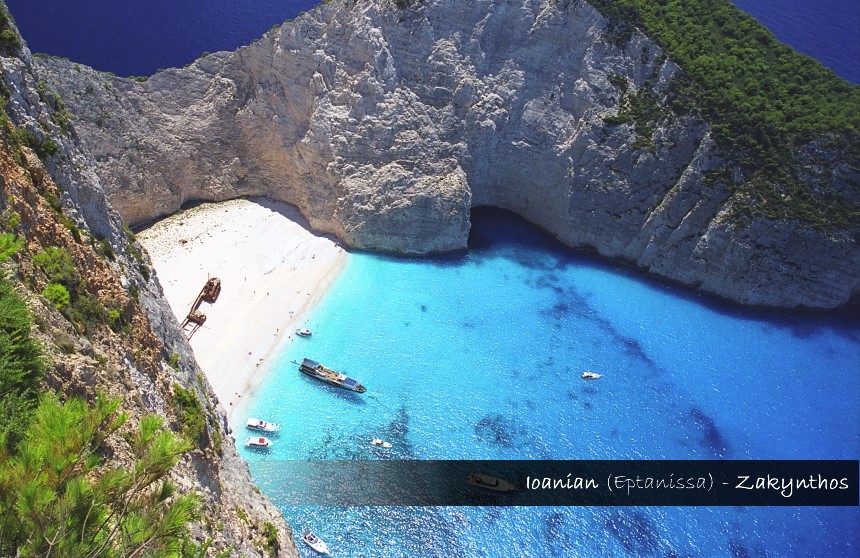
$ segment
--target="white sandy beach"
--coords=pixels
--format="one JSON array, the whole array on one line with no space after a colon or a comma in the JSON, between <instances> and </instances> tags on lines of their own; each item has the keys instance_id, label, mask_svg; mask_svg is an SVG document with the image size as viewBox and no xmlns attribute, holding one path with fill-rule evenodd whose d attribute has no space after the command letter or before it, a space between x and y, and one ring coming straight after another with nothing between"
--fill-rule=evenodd
<instances>
[{"instance_id":1,"label":"white sandy beach","mask_svg":"<svg viewBox=\"0 0 860 558\"><path fill-rule=\"evenodd\" d=\"M346 263L347 255L332 238L311 233L296 207L268 200L237 200L201 205L166 218L136 235L149 253L168 301L179 323L184 319L208 277L219 277L223 283L220 295L214 304L203 303L199 309L207 316L204 326L195 332L190 342L198 362L231 419L233 413L262 380L284 343L295 337L294 330L304 326L308 312L323 296Z\"/></svg>"}]
</instances>

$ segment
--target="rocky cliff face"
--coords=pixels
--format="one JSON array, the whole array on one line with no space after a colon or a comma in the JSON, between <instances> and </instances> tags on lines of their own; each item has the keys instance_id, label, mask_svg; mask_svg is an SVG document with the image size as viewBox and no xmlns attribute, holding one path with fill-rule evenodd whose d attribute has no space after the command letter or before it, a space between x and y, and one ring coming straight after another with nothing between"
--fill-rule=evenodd
<instances>
[{"instance_id":1,"label":"rocky cliff face","mask_svg":"<svg viewBox=\"0 0 860 558\"><path fill-rule=\"evenodd\" d=\"M76 116L74 125L97 162L95 169L113 206L129 224L139 223L173 212L189 199L220 200L245 195L262 195L297 205L314 228L335 234L353 247L402 253L424 253L465 248L471 206L490 205L513 210L572 246L592 249L672 280L743 303L783 307L835 308L860 294L860 255L855 230L824 234L795 223L753 218L742 223L730 218L735 203L732 185L707 180L708 172L727 166L710 139L708 124L691 115L674 113L668 105L681 70L639 33L619 48L604 38L608 22L586 2L574 0L426 0L402 9L385 0L334 0L234 52L209 55L186 68L161 71L143 84L106 75L68 61L47 58L37 63ZM631 119L629 106L644 100L646 119Z\"/></svg>"},{"instance_id":2,"label":"rocky cliff face","mask_svg":"<svg viewBox=\"0 0 860 558\"><path fill-rule=\"evenodd\" d=\"M173 429L180 432L184 420L175 398L176 385L185 388L196 397L206 417L205 431L195 447L171 473L180 493L195 492L203 498L203 520L192 527L193 536L201 543L211 539L210 553L232 549L233 556L298 556L290 529L272 503L253 486L248 468L230 441L225 413L199 369L190 348L177 325L141 247L125 233L119 215L108 205L92 160L65 121L62 104L44 82L26 48L0 47L0 82L6 114L0 144L0 226L25 240L12 269L2 270L15 278L39 328L35 333L44 348L49 362L43 386L66 397L72 395L93 399L98 392L121 398L123 410L130 414L129 427L135 427L143 415L154 413L166 418ZM70 256L94 305L116 310L112 326L96 317L86 328L71 322L39 294L48 280L34 263L33 256L48 247L59 247ZM119 440L105 451L111 467L129 456L128 446ZM261 527L271 522L279 540L273 541Z\"/></svg>"}]
</instances>

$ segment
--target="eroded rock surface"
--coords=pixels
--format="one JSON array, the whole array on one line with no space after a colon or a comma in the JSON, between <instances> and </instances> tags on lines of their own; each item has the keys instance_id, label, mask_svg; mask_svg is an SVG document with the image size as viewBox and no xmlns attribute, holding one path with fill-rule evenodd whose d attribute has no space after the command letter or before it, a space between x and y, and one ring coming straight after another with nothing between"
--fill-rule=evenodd
<instances>
[{"instance_id":1,"label":"eroded rock surface","mask_svg":"<svg viewBox=\"0 0 860 558\"><path fill-rule=\"evenodd\" d=\"M45 58L39 65L76 116L74 125L97 162L96 169L111 203L132 226L174 212L187 200L220 200L246 195L260 195L297 205L315 229L335 234L353 247L400 253L431 253L465 248L471 206L489 205L509 209L544 228L565 243L629 262L650 272L749 305L828 308L843 305L860 292L860 257L855 230L824 234L795 223L753 218L741 224L729 217L735 200L731 186L705 179L709 171L728 166L711 141L708 124L691 115L672 112L669 101L681 70L644 36L636 34L621 48L605 38L607 21L585 1L521 0L425 0L403 10L384 0L334 0L266 34L263 38L234 52L210 54L185 68L161 71L142 83L109 76L69 61ZM624 95L653 95L657 109L644 132L631 122L611 122L623 109Z\"/></svg>"}]
</instances>

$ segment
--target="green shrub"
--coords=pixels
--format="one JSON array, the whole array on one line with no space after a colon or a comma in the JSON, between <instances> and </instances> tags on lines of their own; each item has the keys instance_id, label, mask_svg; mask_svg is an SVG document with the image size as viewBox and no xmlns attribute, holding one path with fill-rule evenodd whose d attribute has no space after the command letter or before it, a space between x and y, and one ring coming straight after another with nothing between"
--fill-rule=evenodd
<instances>
[{"instance_id":1,"label":"green shrub","mask_svg":"<svg viewBox=\"0 0 860 558\"><path fill-rule=\"evenodd\" d=\"M107 312L107 322L110 328L115 332L128 332L130 329L130 324L126 319L123 310L117 307L110 306L106 308Z\"/></svg>"},{"instance_id":2,"label":"green shrub","mask_svg":"<svg viewBox=\"0 0 860 558\"><path fill-rule=\"evenodd\" d=\"M23 244L23 239L18 239L14 233L2 233L0 236L0 264L1 264L10 259L20 248Z\"/></svg>"},{"instance_id":3,"label":"green shrub","mask_svg":"<svg viewBox=\"0 0 860 558\"><path fill-rule=\"evenodd\" d=\"M70 289L74 289L80 281L80 277L72 259L68 252L61 248L57 247L47 247L43 251L36 254L33 257L34 262L44 271L50 282L61 283Z\"/></svg>"},{"instance_id":4,"label":"green shrub","mask_svg":"<svg viewBox=\"0 0 860 558\"><path fill-rule=\"evenodd\" d=\"M131 243L135 243L137 239L135 234L133 232L128 226L124 224L123 226L123 230L130 244Z\"/></svg>"},{"instance_id":5,"label":"green shrub","mask_svg":"<svg viewBox=\"0 0 860 558\"><path fill-rule=\"evenodd\" d=\"M59 198L55 192L50 189L45 189L43 196L48 204L55 213L60 214L62 213L62 204Z\"/></svg>"},{"instance_id":6,"label":"green shrub","mask_svg":"<svg viewBox=\"0 0 860 558\"><path fill-rule=\"evenodd\" d=\"M55 109L51 114L51 119L56 125L60 127L63 133L68 133L71 122L73 118L70 112L65 107L59 99L59 97L56 97L58 103L61 108Z\"/></svg>"},{"instance_id":7,"label":"green shrub","mask_svg":"<svg viewBox=\"0 0 860 558\"><path fill-rule=\"evenodd\" d=\"M183 430L188 439L194 443L199 444L205 430L205 415L201 404L193 390L187 390L178 384L174 384L174 400L177 406L178 413L182 421L183 426Z\"/></svg>"},{"instance_id":8,"label":"green shrub","mask_svg":"<svg viewBox=\"0 0 860 558\"><path fill-rule=\"evenodd\" d=\"M278 536L277 530L273 524L267 521L263 526L263 535L265 543L265 547L271 556L277 556L279 547Z\"/></svg>"},{"instance_id":9,"label":"green shrub","mask_svg":"<svg viewBox=\"0 0 860 558\"><path fill-rule=\"evenodd\" d=\"M19 214L15 211L11 209L7 209L3 214L2 221L3 219L3 225L9 229L13 230L19 226L21 222L21 218ZM14 203L14 200L10 199L9 204Z\"/></svg>"},{"instance_id":10,"label":"green shrub","mask_svg":"<svg viewBox=\"0 0 860 558\"><path fill-rule=\"evenodd\" d=\"M39 389L38 384L44 369L44 364L41 347L30 335L32 323L30 315L24 302L16 293L11 282L0 276L0 456L6 450L12 450L22 438L26 431Z\"/></svg>"},{"instance_id":11,"label":"green shrub","mask_svg":"<svg viewBox=\"0 0 860 558\"><path fill-rule=\"evenodd\" d=\"M99 239L96 245L96 251L103 257L111 261L115 261L115 254L112 247L110 243L107 239Z\"/></svg>"},{"instance_id":12,"label":"green shrub","mask_svg":"<svg viewBox=\"0 0 860 558\"><path fill-rule=\"evenodd\" d=\"M87 332L95 331L100 326L108 323L108 311L98 297L91 293L84 291L78 295L67 309L66 316L80 328Z\"/></svg>"},{"instance_id":13,"label":"green shrub","mask_svg":"<svg viewBox=\"0 0 860 558\"><path fill-rule=\"evenodd\" d=\"M0 503L0 554L12 556L143 556L160 557L177 556L183 539L188 537L187 524L199 518L200 499L195 495L178 495L167 477L188 445L163 428L162 418L152 415L143 417L137 429L128 437L133 463L130 467L108 467L96 474L101 461L99 449L125 422L127 416L118 412L119 400L99 397L92 406L75 397L61 404L55 396L47 395L40 400L25 441L19 447L16 455L0 455L0 478L3 482Z\"/></svg>"},{"instance_id":14,"label":"green shrub","mask_svg":"<svg viewBox=\"0 0 860 558\"><path fill-rule=\"evenodd\" d=\"M70 300L70 294L66 287L58 283L50 283L43 291L42 293L52 304L56 308L61 311L68 307Z\"/></svg>"},{"instance_id":15,"label":"green shrub","mask_svg":"<svg viewBox=\"0 0 860 558\"><path fill-rule=\"evenodd\" d=\"M0 32L0 43L8 50L16 50L21 47L21 43L20 37L13 29L7 28Z\"/></svg>"},{"instance_id":16,"label":"green shrub","mask_svg":"<svg viewBox=\"0 0 860 558\"><path fill-rule=\"evenodd\" d=\"M60 222L69 230L72 236L77 243L81 243L82 237L80 230L72 219L62 213L59 217Z\"/></svg>"},{"instance_id":17,"label":"green shrub","mask_svg":"<svg viewBox=\"0 0 860 558\"><path fill-rule=\"evenodd\" d=\"M27 146L35 150L40 144L38 137L30 130L24 127L20 127L13 130L10 138L11 144L18 146Z\"/></svg>"},{"instance_id":18,"label":"green shrub","mask_svg":"<svg viewBox=\"0 0 860 558\"><path fill-rule=\"evenodd\" d=\"M130 244L127 250L128 253L135 259L138 264L143 264L144 261L142 252L134 245Z\"/></svg>"}]
</instances>

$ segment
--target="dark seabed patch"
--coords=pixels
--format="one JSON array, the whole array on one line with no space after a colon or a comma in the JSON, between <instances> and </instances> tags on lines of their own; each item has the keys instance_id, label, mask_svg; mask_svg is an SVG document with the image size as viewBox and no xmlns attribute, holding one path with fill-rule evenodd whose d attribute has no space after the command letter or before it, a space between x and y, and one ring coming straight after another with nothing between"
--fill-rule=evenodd
<instances>
[{"instance_id":1,"label":"dark seabed patch","mask_svg":"<svg viewBox=\"0 0 860 558\"><path fill-rule=\"evenodd\" d=\"M586 297L581 294L575 289L571 288L566 290L562 289L557 302L550 307L541 309L540 314L555 321L554 329L560 329L560 322L568 324L575 318L590 322L595 325L621 347L623 351L631 357L645 363L656 371L660 371L654 361L650 358L639 340L628 336L617 330L610 320L599 314L589 303ZM553 288L550 282L546 282L546 288Z\"/></svg>"},{"instance_id":2,"label":"dark seabed patch","mask_svg":"<svg viewBox=\"0 0 860 558\"><path fill-rule=\"evenodd\" d=\"M728 548L730 555L734 558L750 558L750 553L746 546L743 545L740 541L736 540L730 540L729 543Z\"/></svg>"},{"instance_id":3,"label":"dark seabed patch","mask_svg":"<svg viewBox=\"0 0 860 558\"><path fill-rule=\"evenodd\" d=\"M474 431L477 437L483 441L488 443L505 447L514 447L516 442L517 430L513 420L498 414L486 415L475 425Z\"/></svg>"},{"instance_id":4,"label":"dark seabed patch","mask_svg":"<svg viewBox=\"0 0 860 558\"><path fill-rule=\"evenodd\" d=\"M636 556L655 553L659 545L659 539L655 527L647 516L637 511L622 510L613 513L605 520L605 527L616 539L627 553Z\"/></svg>"},{"instance_id":5,"label":"dark seabed patch","mask_svg":"<svg viewBox=\"0 0 860 558\"><path fill-rule=\"evenodd\" d=\"M408 438L410 418L410 415L405 406L401 406L398 410L394 418L381 430L381 433L372 432L367 434L367 439L380 438L391 443L393 447L390 449L383 449L375 448L379 458L390 459L415 459L415 453L413 447Z\"/></svg>"},{"instance_id":6,"label":"dark seabed patch","mask_svg":"<svg viewBox=\"0 0 860 558\"><path fill-rule=\"evenodd\" d=\"M553 556L568 556L568 550L572 544L572 526L567 515L557 511L554 511L547 514L543 517L544 529L545 548L550 550Z\"/></svg>"},{"instance_id":7,"label":"dark seabed patch","mask_svg":"<svg viewBox=\"0 0 860 558\"><path fill-rule=\"evenodd\" d=\"M716 457L723 458L727 457L729 453L728 444L714 420L699 409L694 407L690 410L689 415L695 425L700 429L701 433L700 446Z\"/></svg>"}]
</instances>

